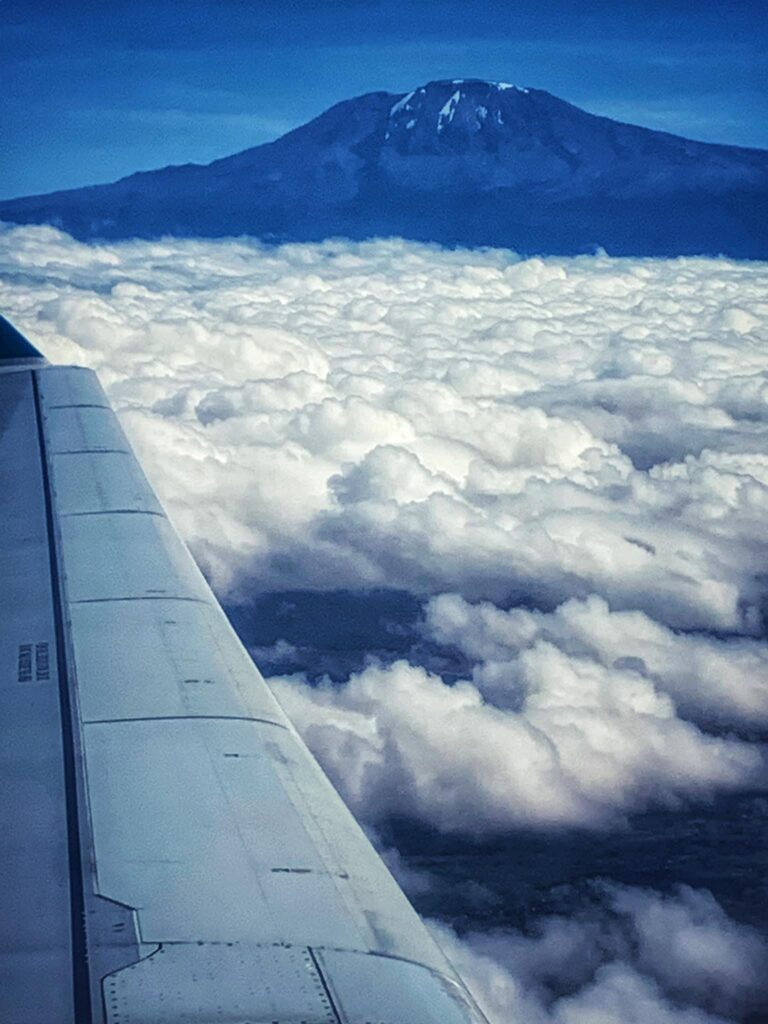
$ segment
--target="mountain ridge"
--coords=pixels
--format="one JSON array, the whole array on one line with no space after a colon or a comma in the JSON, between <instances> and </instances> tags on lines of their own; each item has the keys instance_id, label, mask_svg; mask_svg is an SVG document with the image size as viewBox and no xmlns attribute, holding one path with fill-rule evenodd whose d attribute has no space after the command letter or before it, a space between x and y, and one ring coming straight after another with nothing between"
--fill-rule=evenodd
<instances>
[{"instance_id":1,"label":"mountain ridge","mask_svg":"<svg viewBox=\"0 0 768 1024\"><path fill-rule=\"evenodd\" d=\"M527 252L570 254L603 248L617 255L719 254L755 258L768 257L768 151L700 142L588 113L542 90L474 79L434 81L404 94L374 92L343 101L277 139L204 164L184 164L131 174L115 182L0 202L0 219L16 223L52 223L80 238L253 235L268 242L313 241L332 236L355 238L395 235L448 245L501 245Z\"/></svg>"}]
</instances>

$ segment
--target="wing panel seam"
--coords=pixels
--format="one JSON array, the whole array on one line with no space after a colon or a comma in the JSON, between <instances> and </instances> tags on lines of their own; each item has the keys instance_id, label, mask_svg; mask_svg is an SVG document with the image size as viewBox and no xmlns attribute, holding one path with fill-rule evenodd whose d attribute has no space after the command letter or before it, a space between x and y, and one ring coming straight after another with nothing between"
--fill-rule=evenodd
<instances>
[{"instance_id":1,"label":"wing panel seam","mask_svg":"<svg viewBox=\"0 0 768 1024\"><path fill-rule=\"evenodd\" d=\"M57 410L75 408L98 408L111 410L111 408L108 404L94 403L61 403L46 406L48 410Z\"/></svg>"},{"instance_id":2,"label":"wing panel seam","mask_svg":"<svg viewBox=\"0 0 768 1024\"><path fill-rule=\"evenodd\" d=\"M196 603L211 606L211 602L204 599L189 596L175 595L138 595L136 596L125 596L113 597L76 599L68 602L73 605L125 602L148 601L167 601Z\"/></svg>"},{"instance_id":3,"label":"wing panel seam","mask_svg":"<svg viewBox=\"0 0 768 1024\"><path fill-rule=\"evenodd\" d=\"M310 958L319 978L328 1001L329 1006L336 1020L336 1024L343 1024L343 1020L341 1016L340 1011L334 999L324 973L317 957L316 956L313 948L308 946L307 951Z\"/></svg>"},{"instance_id":4,"label":"wing panel seam","mask_svg":"<svg viewBox=\"0 0 768 1024\"><path fill-rule=\"evenodd\" d=\"M86 454L90 455L111 454L133 455L130 450L114 448L99 447L97 448L61 449L50 452L51 456L81 455Z\"/></svg>"},{"instance_id":5,"label":"wing panel seam","mask_svg":"<svg viewBox=\"0 0 768 1024\"><path fill-rule=\"evenodd\" d=\"M133 509L120 508L116 509L104 509L63 513L60 514L60 518L87 517L96 516L119 515L140 515L153 516L161 518L166 518L164 513L156 510L142 509Z\"/></svg>"},{"instance_id":6,"label":"wing panel seam","mask_svg":"<svg viewBox=\"0 0 768 1024\"><path fill-rule=\"evenodd\" d=\"M285 724L266 718L253 717L234 715L207 715L172 715L142 716L102 719L84 719L84 725L154 722L159 721L240 721L268 725L287 730L288 728Z\"/></svg>"}]
</instances>

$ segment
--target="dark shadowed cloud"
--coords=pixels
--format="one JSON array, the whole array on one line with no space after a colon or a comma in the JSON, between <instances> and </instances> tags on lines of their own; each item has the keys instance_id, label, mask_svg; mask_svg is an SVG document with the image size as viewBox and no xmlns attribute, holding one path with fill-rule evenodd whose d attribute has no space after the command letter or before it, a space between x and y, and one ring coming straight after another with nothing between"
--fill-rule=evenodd
<instances>
[{"instance_id":1,"label":"dark shadowed cloud","mask_svg":"<svg viewBox=\"0 0 768 1024\"><path fill-rule=\"evenodd\" d=\"M593 886L592 899L568 917L540 917L527 932L506 931L470 933L459 939L443 926L434 926L435 934L478 997L493 1024L524 1021L528 1024L723 1024L727 1021L759 1020L768 1000L768 947L756 932L731 920L707 891L681 886L674 895L604 883Z\"/></svg>"}]
</instances>

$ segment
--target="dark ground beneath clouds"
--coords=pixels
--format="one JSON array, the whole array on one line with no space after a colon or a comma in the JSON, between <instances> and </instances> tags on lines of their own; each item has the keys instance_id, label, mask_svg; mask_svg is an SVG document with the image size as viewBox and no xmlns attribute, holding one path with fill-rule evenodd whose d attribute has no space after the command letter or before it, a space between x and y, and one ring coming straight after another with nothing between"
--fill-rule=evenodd
<instances>
[{"instance_id":1,"label":"dark ground beneath clouds","mask_svg":"<svg viewBox=\"0 0 768 1024\"><path fill-rule=\"evenodd\" d=\"M0 232L0 302L5 313L51 358L96 368L157 491L226 605L237 629L305 738L447 947L496 1024L705 1024L768 1021L768 804L765 757L768 722L768 644L766 638L768 467L767 266L720 260L519 259L509 252L449 252L396 240L267 248L244 241L81 244L50 228L20 228Z\"/></svg>"}]
</instances>

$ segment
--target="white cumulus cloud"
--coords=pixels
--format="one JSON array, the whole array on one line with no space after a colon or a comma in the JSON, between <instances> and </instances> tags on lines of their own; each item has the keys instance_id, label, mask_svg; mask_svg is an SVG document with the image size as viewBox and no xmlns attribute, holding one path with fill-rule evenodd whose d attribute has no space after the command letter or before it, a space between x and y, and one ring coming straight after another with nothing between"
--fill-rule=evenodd
<instances>
[{"instance_id":1,"label":"white cumulus cloud","mask_svg":"<svg viewBox=\"0 0 768 1024\"><path fill-rule=\"evenodd\" d=\"M165 241L83 245L49 227L8 228L0 236L3 308L52 358L86 363L98 370L161 496L221 591L246 580L263 588L401 586L422 593L457 591L469 598L550 606L598 592L615 609L637 609L672 627L756 633L764 610L768 476L765 355L768 267L722 260L520 259L510 252L451 252L403 241L293 245L271 250L245 241Z\"/></svg>"},{"instance_id":2,"label":"white cumulus cloud","mask_svg":"<svg viewBox=\"0 0 768 1024\"><path fill-rule=\"evenodd\" d=\"M427 630L438 641L457 647L476 663L472 679L489 700L513 708L523 700L539 699L539 665L555 658L562 664L561 678L573 673L616 680L632 678L640 689L650 686L672 698L684 715L702 722L733 725L768 724L768 646L763 641L746 637L718 638L699 633L682 634L660 624L641 611L612 611L605 600L597 595L567 601L551 613L513 609L506 612L487 602L471 604L455 593L432 598L426 609Z\"/></svg>"},{"instance_id":3,"label":"white cumulus cloud","mask_svg":"<svg viewBox=\"0 0 768 1024\"><path fill-rule=\"evenodd\" d=\"M765 366L768 265L724 260L575 258L521 259L508 251L451 251L397 240L267 247L246 240L79 243L50 227L20 227L0 231L0 300L6 313L52 360L85 363L98 371L157 491L221 595L236 597L260 590L402 588L428 601L427 626L434 640L460 648L475 668L455 687L414 665L373 666L337 690L275 684L352 804L375 816L400 808L446 829L493 830L519 823L604 824L637 809L761 783L758 745L711 731L766 725L766 594L768 590L768 386Z\"/></svg>"},{"instance_id":4,"label":"white cumulus cloud","mask_svg":"<svg viewBox=\"0 0 768 1024\"><path fill-rule=\"evenodd\" d=\"M522 826L612 825L625 813L653 805L676 806L682 798L705 798L717 792L757 784L763 775L760 753L749 743L710 736L676 716L673 702L641 674L630 669L606 669L594 660L572 658L548 642L522 654L520 684L516 710L490 703L470 681L448 685L439 677L401 660L386 668L372 665L342 685L308 685L301 680L273 678L270 683L284 707L358 816L371 821L402 813L443 830L479 835Z\"/></svg>"},{"instance_id":5,"label":"white cumulus cloud","mask_svg":"<svg viewBox=\"0 0 768 1024\"><path fill-rule=\"evenodd\" d=\"M768 1000L768 947L755 930L732 921L708 892L681 885L674 895L605 883L594 888L593 901L568 917L554 916L535 919L524 932L512 930L466 934L460 938L444 925L433 924L437 938L464 977L493 1024L508 1024L513 1019L538 1024L721 1024L725 1021L752 1019L746 1015L763 1010Z\"/></svg>"}]
</instances>

